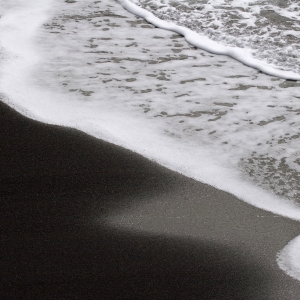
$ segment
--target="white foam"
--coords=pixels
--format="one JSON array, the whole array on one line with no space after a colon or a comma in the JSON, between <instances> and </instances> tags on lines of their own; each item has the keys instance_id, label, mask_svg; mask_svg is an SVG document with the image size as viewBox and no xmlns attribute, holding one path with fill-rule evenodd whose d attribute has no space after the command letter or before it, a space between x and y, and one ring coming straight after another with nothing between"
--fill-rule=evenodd
<instances>
[{"instance_id":1,"label":"white foam","mask_svg":"<svg viewBox=\"0 0 300 300\"><path fill-rule=\"evenodd\" d=\"M251 51L249 49L225 46L213 41L205 36L197 34L197 33L187 28L173 24L174 23L167 22L156 17L150 12L136 5L128 0L117 0L124 8L133 13L143 18L152 24L160 28L167 30L173 31L184 36L187 42L199 48L212 53L222 55L226 55L235 59L248 66L252 67L272 76L276 76L281 78L295 80L300 80L300 75L296 73L289 71L281 70L276 67L259 60L253 58Z\"/></svg>"},{"instance_id":2,"label":"white foam","mask_svg":"<svg viewBox=\"0 0 300 300\"><path fill-rule=\"evenodd\" d=\"M280 251L277 257L277 262L280 268L284 271L290 276L300 281L300 236L299 236L294 239L288 243L288 245L284 247L282 251Z\"/></svg>"},{"instance_id":3,"label":"white foam","mask_svg":"<svg viewBox=\"0 0 300 300\"><path fill-rule=\"evenodd\" d=\"M285 35L285 31L292 28L296 35L299 30L299 25L294 15L298 13L298 8L290 0L285 3L288 8L281 8L275 5L267 5L270 1L265 0L261 1L248 1L244 0L236 1L219 1L209 0L204 3L189 0L175 1L149 0L131 0L131 1L152 13L160 19L169 21L174 25L178 25L182 26L209 38L224 46L221 52L227 55L231 55L231 48L240 48L244 50L240 53L235 53L233 57L249 66L254 67L268 74L270 66L273 76L284 76L283 78L296 79L292 73L299 75L300 71L298 64L298 59L300 55L298 44L298 39ZM290 72L290 75L278 75L278 73L273 73L274 69ZM295 48L293 53L288 54L284 52L284 48L291 46ZM219 48L213 44L214 49L208 50L217 53ZM261 61L257 65L251 58ZM159 22L155 21L157 26L162 26ZM202 40L202 46L207 42ZM152 17L147 16L153 21ZM178 29L173 27L174 31ZM246 58L243 57L243 51Z\"/></svg>"}]
</instances>

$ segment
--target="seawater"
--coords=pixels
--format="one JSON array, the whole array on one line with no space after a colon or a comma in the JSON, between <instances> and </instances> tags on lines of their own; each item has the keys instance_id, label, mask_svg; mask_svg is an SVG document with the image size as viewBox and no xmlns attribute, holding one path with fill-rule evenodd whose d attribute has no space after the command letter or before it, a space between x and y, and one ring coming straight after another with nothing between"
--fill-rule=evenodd
<instances>
[{"instance_id":1,"label":"seawater","mask_svg":"<svg viewBox=\"0 0 300 300\"><path fill-rule=\"evenodd\" d=\"M157 29L122 9L116 2L104 1L58 1L54 0L28 1L12 1L0 0L1 6L0 32L1 56L0 91L2 100L27 116L49 123L74 127L98 137L133 150L169 168L232 193L250 204L300 221L300 194L299 177L300 172L299 129L300 99L299 82L267 75L256 69L250 68L227 56L215 55L189 45L180 35ZM254 59L256 64L283 74L299 74L297 62L297 45L289 37L281 55L275 37L269 44L261 42L261 47L249 39L261 30L268 27L257 21L264 11L273 11L265 21L280 30L280 37L295 36L298 20L297 3L288 2L288 7L278 1L270 2L267 10L265 2L251 1L218 1L213 4L209 1L180 2L135 1L134 11L141 7L154 12L161 19L171 21L170 30L177 24L202 35L212 49L224 49L230 53L247 54L246 61ZM290 27L284 28L277 22L278 16L290 19ZM119 1L123 5L132 5L131 1ZM264 51L269 51L269 56L264 56ZM199 38L192 34L192 41ZM289 255L284 254L281 263ZM267 35L260 35L266 41Z\"/></svg>"},{"instance_id":2,"label":"seawater","mask_svg":"<svg viewBox=\"0 0 300 300\"><path fill-rule=\"evenodd\" d=\"M237 47L250 50L253 56L262 61L266 62L283 70L291 70L297 73L300 72L299 60L300 56L300 6L299 1L295 0L199 0L132 0L132 2L149 11L162 20L166 20L193 30L194 31L205 35L221 44Z\"/></svg>"}]
</instances>

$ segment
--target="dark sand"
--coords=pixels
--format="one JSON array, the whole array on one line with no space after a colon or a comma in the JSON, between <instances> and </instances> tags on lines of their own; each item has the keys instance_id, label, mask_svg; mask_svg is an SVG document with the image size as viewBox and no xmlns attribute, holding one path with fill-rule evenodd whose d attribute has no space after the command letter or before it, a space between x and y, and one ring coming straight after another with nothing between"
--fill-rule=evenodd
<instances>
[{"instance_id":1,"label":"dark sand","mask_svg":"<svg viewBox=\"0 0 300 300\"><path fill-rule=\"evenodd\" d=\"M0 270L1 286L0 299L290 299L299 299L300 283L287 276L276 265L276 254L288 241L300 233L299 223L263 212L240 201L228 194L170 171L132 152L88 136L75 130L46 125L26 118L0 103L1 153L0 193L1 197L1 241ZM173 200L184 204L187 199L197 199L200 223L203 219L203 238L189 238L129 231L110 227L104 222L105 218L133 205L154 201ZM265 218L254 218L259 214L263 214Z\"/></svg>"}]
</instances>

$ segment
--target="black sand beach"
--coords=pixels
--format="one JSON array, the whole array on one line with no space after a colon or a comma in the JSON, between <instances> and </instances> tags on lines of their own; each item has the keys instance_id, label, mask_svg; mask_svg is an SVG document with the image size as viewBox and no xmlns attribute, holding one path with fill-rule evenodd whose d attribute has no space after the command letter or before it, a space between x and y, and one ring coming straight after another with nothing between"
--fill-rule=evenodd
<instances>
[{"instance_id":1,"label":"black sand beach","mask_svg":"<svg viewBox=\"0 0 300 300\"><path fill-rule=\"evenodd\" d=\"M1 130L0 151L0 205L1 242L0 253L0 299L152 299L238 299L296 300L300 298L300 282L293 279L280 270L276 262L276 254L292 239L300 234L300 223L255 208L227 193L188 178L160 166L130 151L92 137L73 129L43 124L26 118L0 102L0 126ZM98 45L111 50L114 63L126 62L133 46L131 37L124 46L116 47L112 28L121 20L133 26L143 26L143 33L154 28L140 20L126 20L128 13L122 10L122 15L109 13L114 1L97 1L103 12L102 18L112 18L103 22L103 33L110 32L110 38L102 38ZM130 224L135 211L143 212L141 207L146 209L147 219L142 212L138 220ZM172 56L176 61L182 50L174 48ZM158 59L152 58L148 64L155 65ZM133 75L129 74L124 80L133 81ZM156 80L171 81L162 75ZM106 56L100 50L102 59L106 60ZM172 60L165 50L167 56L164 60ZM143 65L144 60L135 60ZM117 220L121 214L124 220ZM71 4L77 1L65 1ZM97 31L101 26L96 24Z\"/></svg>"},{"instance_id":2,"label":"black sand beach","mask_svg":"<svg viewBox=\"0 0 300 300\"><path fill-rule=\"evenodd\" d=\"M283 273L276 265L276 252L300 232L299 223L282 218L274 218L272 214L262 212L236 199L232 196L163 168L132 152L93 138L75 130L47 125L25 118L2 103L0 107L1 141L0 145L1 165L1 222L1 299L299 299L300 284ZM186 199L196 199L203 213L199 220L203 219L203 239L196 239L138 232L110 228L104 221L105 217L139 202L158 200L167 201L171 199L181 200L183 205ZM222 239L213 233L220 230L229 234ZM252 250L245 246L244 239L254 244ZM227 219L222 228L217 229L225 214ZM255 219L255 215L264 213L265 217Z\"/></svg>"}]
</instances>

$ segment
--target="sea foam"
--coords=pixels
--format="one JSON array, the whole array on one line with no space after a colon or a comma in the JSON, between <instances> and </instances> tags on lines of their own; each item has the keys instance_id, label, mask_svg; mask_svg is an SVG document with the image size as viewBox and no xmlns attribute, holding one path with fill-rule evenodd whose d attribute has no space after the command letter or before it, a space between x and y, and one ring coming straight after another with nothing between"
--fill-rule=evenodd
<instances>
[{"instance_id":1,"label":"sea foam","mask_svg":"<svg viewBox=\"0 0 300 300\"><path fill-rule=\"evenodd\" d=\"M300 250L299 252L300 246L300 236L299 236L294 239L288 243L288 245L284 247L284 249L279 252L277 258L277 262L280 268L292 277L298 280L300 280Z\"/></svg>"},{"instance_id":2,"label":"sea foam","mask_svg":"<svg viewBox=\"0 0 300 300\"><path fill-rule=\"evenodd\" d=\"M270 64L268 64L258 59L253 58L252 51L246 48L231 47L220 44L205 36L197 33L185 27L177 25L173 23L167 22L156 17L150 12L136 5L128 0L117 0L124 8L133 13L143 18L152 24L160 28L167 30L173 31L184 36L187 42L199 48L212 53L222 55L226 55L231 57L250 67L252 67L272 76L276 76L281 78L295 80L300 80L300 74L293 72L284 70L280 68Z\"/></svg>"},{"instance_id":3,"label":"sea foam","mask_svg":"<svg viewBox=\"0 0 300 300\"><path fill-rule=\"evenodd\" d=\"M183 0L179 1L175 0L171 1L167 0L130 0L150 12L160 19L171 22L175 24L192 30L215 41L220 45L243 49L241 56L250 54L250 57L260 60L262 64L267 64L273 68L292 71L298 74L300 73L299 64L300 51L299 46L299 36L300 23L299 4L292 0L283 1L255 0L226 1L222 0L218 1L213 0L201 1ZM246 56L245 60L249 60Z\"/></svg>"}]
</instances>

